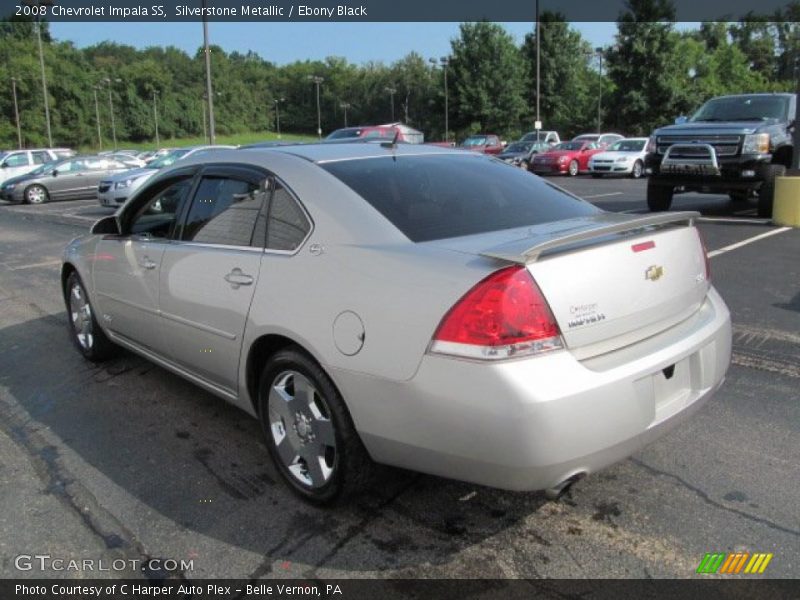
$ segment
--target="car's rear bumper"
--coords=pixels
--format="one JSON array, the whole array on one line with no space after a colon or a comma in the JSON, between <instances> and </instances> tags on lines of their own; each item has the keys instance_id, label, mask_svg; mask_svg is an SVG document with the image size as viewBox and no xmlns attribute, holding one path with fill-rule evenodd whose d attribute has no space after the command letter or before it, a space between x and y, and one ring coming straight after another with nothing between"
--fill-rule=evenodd
<instances>
[{"instance_id":1,"label":"car's rear bumper","mask_svg":"<svg viewBox=\"0 0 800 600\"><path fill-rule=\"evenodd\" d=\"M532 490L553 487L575 474L594 472L627 457L660 436L699 408L723 382L731 354L731 328L729 311L713 288L702 308L687 321L635 345L585 361L577 361L569 351L559 351L537 357L496 363L474 362L426 354L414 378L404 382L391 382L344 370L333 371L367 449L376 461L419 471L505 489ZM673 377L667 380L664 370L674 365Z\"/></svg>"}]
</instances>

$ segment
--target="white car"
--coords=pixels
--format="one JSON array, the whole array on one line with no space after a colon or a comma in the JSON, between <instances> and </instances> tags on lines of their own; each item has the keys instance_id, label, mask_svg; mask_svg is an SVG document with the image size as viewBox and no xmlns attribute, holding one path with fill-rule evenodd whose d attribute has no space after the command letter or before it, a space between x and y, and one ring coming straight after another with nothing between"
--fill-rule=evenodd
<instances>
[{"instance_id":1,"label":"white car","mask_svg":"<svg viewBox=\"0 0 800 600\"><path fill-rule=\"evenodd\" d=\"M616 142L607 150L591 157L588 164L592 177L599 178L607 174L629 176L635 179L640 178L644 172L644 162L648 138L626 138Z\"/></svg>"},{"instance_id":2,"label":"white car","mask_svg":"<svg viewBox=\"0 0 800 600\"><path fill-rule=\"evenodd\" d=\"M101 181L98 186L98 200L100 205L108 207L119 207L139 188L162 168L172 165L176 161L195 155L200 152L217 149L231 149L235 146L217 145L215 146L197 146L176 149L148 163L144 167L128 170Z\"/></svg>"},{"instance_id":3,"label":"white car","mask_svg":"<svg viewBox=\"0 0 800 600\"><path fill-rule=\"evenodd\" d=\"M64 158L68 158L75 155L75 151L65 148L38 148L40 149L19 150L4 152L0 152L0 183L12 178L24 175L31 172L38 167L44 164Z\"/></svg>"}]
</instances>

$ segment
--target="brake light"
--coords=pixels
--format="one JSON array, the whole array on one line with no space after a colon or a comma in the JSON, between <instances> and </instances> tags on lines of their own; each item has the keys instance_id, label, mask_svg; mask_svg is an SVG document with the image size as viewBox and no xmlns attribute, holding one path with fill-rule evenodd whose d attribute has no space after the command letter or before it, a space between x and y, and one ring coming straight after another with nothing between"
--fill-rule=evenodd
<instances>
[{"instance_id":1,"label":"brake light","mask_svg":"<svg viewBox=\"0 0 800 600\"><path fill-rule=\"evenodd\" d=\"M430 348L430 352L480 359L493 360L533 354L563 348L560 330L551 311L538 286L525 267L515 265L493 273L477 284L460 299L443 318L434 335Z\"/></svg>"},{"instance_id":2,"label":"brake light","mask_svg":"<svg viewBox=\"0 0 800 600\"><path fill-rule=\"evenodd\" d=\"M702 233L699 228L695 227L699 240L703 254L705 271L705 275L706 281L710 283L711 279L711 274L710 261L707 248L704 237Z\"/></svg>"}]
</instances>

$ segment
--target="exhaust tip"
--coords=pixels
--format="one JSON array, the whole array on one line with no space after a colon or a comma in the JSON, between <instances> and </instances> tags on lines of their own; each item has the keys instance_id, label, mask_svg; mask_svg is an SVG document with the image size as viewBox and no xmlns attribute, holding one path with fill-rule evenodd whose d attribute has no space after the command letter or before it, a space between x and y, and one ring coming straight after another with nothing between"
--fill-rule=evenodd
<instances>
[{"instance_id":1,"label":"exhaust tip","mask_svg":"<svg viewBox=\"0 0 800 600\"><path fill-rule=\"evenodd\" d=\"M544 491L546 498L551 501L556 501L562 497L571 487L572 485L586 476L586 472L579 472L574 474L555 486L549 488Z\"/></svg>"}]
</instances>

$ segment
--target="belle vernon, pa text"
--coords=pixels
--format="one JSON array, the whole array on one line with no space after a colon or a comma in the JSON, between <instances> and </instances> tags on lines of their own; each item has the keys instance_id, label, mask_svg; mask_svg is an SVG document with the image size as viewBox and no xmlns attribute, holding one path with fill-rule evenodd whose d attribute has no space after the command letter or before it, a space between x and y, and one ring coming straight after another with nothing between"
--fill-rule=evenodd
<instances>
[{"instance_id":1,"label":"belle vernon, pa text","mask_svg":"<svg viewBox=\"0 0 800 600\"><path fill-rule=\"evenodd\" d=\"M49 593L54 596L68 596L99 597L116 594L123 595L142 596L187 598L196 595L229 595L233 593L264 596L298 596L323 597L323 590L321 585L251 584L238 588L234 586L215 584L199 585L183 584L175 586L125 583L121 584L95 585L67 584L59 583L44 585L32 585L16 584L15 589L15 596L37 596ZM343 595L340 586L333 584L325 584L324 597Z\"/></svg>"}]
</instances>

